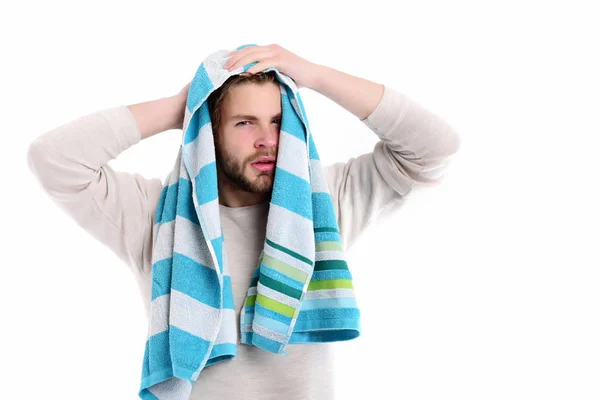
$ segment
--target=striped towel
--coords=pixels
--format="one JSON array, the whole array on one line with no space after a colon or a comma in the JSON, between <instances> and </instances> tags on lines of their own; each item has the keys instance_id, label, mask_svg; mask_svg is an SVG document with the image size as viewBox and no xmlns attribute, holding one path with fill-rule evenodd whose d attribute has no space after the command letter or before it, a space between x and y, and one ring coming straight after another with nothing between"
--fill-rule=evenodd
<instances>
[{"instance_id":1,"label":"striped towel","mask_svg":"<svg viewBox=\"0 0 600 400\"><path fill-rule=\"evenodd\" d=\"M232 71L223 68L230 51L220 50L207 57L199 67L189 89L183 126L183 139L174 168L167 178L158 204L153 232L151 313L144 356L139 397L143 399L189 399L192 385L204 367L235 357L238 341L235 323L239 323L242 333L238 343L251 345L276 354L285 353L287 343L309 343L349 340L360 336L360 314L355 301L351 275L347 265L333 205L299 92L293 80L274 68L280 86L282 118L275 174L266 230L266 239L240 317L236 322L231 282L223 249L224 239L220 222L215 151L207 100L208 96L231 76L245 72L253 63Z\"/></svg>"}]
</instances>

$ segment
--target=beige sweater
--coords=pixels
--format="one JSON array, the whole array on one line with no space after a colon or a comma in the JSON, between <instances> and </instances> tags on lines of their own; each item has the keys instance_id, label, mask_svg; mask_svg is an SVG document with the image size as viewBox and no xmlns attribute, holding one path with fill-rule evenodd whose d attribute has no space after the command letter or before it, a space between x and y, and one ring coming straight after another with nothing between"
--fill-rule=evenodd
<instances>
[{"instance_id":1,"label":"beige sweater","mask_svg":"<svg viewBox=\"0 0 600 400\"><path fill-rule=\"evenodd\" d=\"M46 193L82 227L122 259L134 274L149 318L151 291L152 226L163 183L159 178L147 179L140 175L114 170L107 162L141 140L141 133L129 109L123 105L98 111L69 122L43 134L31 144L28 153L28 165ZM384 212L399 208L414 187L439 183L452 156L457 152L460 142L459 136L446 122L400 92L385 86L383 97L374 111L363 121L380 139L372 151L355 158L324 167L342 238L347 250L353 245L366 226ZM334 398L333 365L329 344L298 344L288 346L289 357L267 353L247 345L238 345L238 355L233 359L205 368L193 386L191 399L308 399L329 400ZM238 208L220 207L224 235L228 236L227 259L238 318L264 240L268 203Z\"/></svg>"}]
</instances>

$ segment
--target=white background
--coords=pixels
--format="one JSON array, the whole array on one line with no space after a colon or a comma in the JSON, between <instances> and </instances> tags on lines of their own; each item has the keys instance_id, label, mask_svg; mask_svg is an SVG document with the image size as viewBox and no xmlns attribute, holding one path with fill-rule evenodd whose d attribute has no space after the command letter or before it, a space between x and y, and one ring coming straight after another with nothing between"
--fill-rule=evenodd
<instances>
[{"instance_id":1,"label":"white background","mask_svg":"<svg viewBox=\"0 0 600 400\"><path fill-rule=\"evenodd\" d=\"M141 300L129 269L54 206L26 167L27 144L48 130L100 108L137 103L175 94L191 79L203 58L213 50L247 44L278 44L311 61L392 86L447 120L459 133L463 143L442 184L414 193L399 213L372 226L348 256L362 313L363 337L336 345L338 399L600 399L600 296L598 150L600 129L599 26L592 2L505 1L499 2L368 1L360 3L258 1L254 2L67 2L63 1L10 3L0 9L2 133L2 262L0 366L2 372L1 399L137 399L146 328ZM344 109L317 93L301 89L322 160L327 164L371 151L378 137ZM110 164L123 170L163 179L172 167L182 131L171 130L151 138L125 151Z\"/></svg>"}]
</instances>

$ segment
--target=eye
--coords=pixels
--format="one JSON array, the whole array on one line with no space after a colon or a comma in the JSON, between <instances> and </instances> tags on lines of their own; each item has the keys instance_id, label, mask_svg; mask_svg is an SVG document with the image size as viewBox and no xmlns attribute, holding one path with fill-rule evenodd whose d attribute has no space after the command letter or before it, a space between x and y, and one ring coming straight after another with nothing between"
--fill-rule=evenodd
<instances>
[{"instance_id":1,"label":"eye","mask_svg":"<svg viewBox=\"0 0 600 400\"><path fill-rule=\"evenodd\" d=\"M251 121L243 121L236 123L236 126L244 124L242 125L245 125L245 123L249 123Z\"/></svg>"},{"instance_id":2,"label":"eye","mask_svg":"<svg viewBox=\"0 0 600 400\"><path fill-rule=\"evenodd\" d=\"M273 121L279 121L276 123L281 124L281 119L276 119Z\"/></svg>"}]
</instances>

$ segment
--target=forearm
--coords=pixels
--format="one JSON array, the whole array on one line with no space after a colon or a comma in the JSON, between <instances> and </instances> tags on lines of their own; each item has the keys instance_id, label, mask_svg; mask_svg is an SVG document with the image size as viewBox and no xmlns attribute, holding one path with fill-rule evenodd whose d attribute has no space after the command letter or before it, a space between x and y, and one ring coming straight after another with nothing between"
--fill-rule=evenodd
<instances>
[{"instance_id":1,"label":"forearm","mask_svg":"<svg viewBox=\"0 0 600 400\"><path fill-rule=\"evenodd\" d=\"M329 98L362 120L368 117L377 106L381 100L384 90L384 86L366 79L354 76L326 66L318 65L316 67L315 79L309 88Z\"/></svg>"},{"instance_id":2,"label":"forearm","mask_svg":"<svg viewBox=\"0 0 600 400\"><path fill-rule=\"evenodd\" d=\"M142 140L159 133L172 129L181 129L184 116L185 104L186 98L180 95L166 97L150 101L127 106L134 117L141 132L141 138Z\"/></svg>"}]
</instances>

